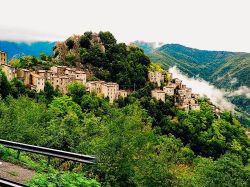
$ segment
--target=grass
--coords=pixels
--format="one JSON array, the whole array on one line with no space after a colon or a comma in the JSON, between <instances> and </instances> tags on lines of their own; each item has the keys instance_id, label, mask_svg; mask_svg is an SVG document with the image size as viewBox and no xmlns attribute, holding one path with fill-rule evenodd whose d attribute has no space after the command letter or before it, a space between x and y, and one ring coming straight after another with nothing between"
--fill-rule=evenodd
<instances>
[{"instance_id":1,"label":"grass","mask_svg":"<svg viewBox=\"0 0 250 187\"><path fill-rule=\"evenodd\" d=\"M7 173L10 175L13 176L18 176L18 173L14 171L11 171Z\"/></svg>"}]
</instances>

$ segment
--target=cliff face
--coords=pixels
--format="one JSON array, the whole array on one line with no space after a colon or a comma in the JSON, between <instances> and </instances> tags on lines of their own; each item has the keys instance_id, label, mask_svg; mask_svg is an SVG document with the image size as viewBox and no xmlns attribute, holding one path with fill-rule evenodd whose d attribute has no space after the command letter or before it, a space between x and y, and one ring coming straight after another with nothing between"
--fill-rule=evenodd
<instances>
[{"instance_id":1,"label":"cliff face","mask_svg":"<svg viewBox=\"0 0 250 187\"><path fill-rule=\"evenodd\" d=\"M80 36L82 35L74 35L70 37L65 41L63 42L57 42L53 50L53 55L55 60L62 61L65 63L69 60L70 56L75 59L73 60L75 61L80 61L80 48L84 48L84 47L80 45L83 45L85 44L83 42L86 42L86 44L89 40L89 47L93 47L93 46L97 45L100 47L101 51L105 52L105 48L98 34L96 33L88 33L88 36L87 34ZM85 39L88 41L82 41L84 40ZM84 44L81 44L81 42L83 43Z\"/></svg>"}]
</instances>

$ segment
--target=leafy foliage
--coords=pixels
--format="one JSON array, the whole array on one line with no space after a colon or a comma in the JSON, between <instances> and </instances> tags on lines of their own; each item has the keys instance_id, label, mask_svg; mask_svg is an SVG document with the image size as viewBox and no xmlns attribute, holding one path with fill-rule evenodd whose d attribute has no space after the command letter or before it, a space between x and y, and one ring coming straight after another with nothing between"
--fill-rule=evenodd
<instances>
[{"instance_id":1,"label":"leafy foliage","mask_svg":"<svg viewBox=\"0 0 250 187\"><path fill-rule=\"evenodd\" d=\"M217 87L225 89L230 91L237 90L241 86L245 86L250 87L250 53L241 53L221 51L212 51L200 50L186 47L181 45L175 44L167 44L160 47L154 50L150 44L151 43L138 42L138 41L134 43L139 47L143 48L153 62L158 63L160 62L165 69L175 66L183 72L191 77L194 77L198 75L205 80L209 81ZM242 95L240 99L237 95L236 97L232 97L228 98L238 107L236 108L241 114L238 118L248 127L250 123L250 113L248 110L250 107L246 107L250 100L246 97Z\"/></svg>"},{"instance_id":2,"label":"leafy foliage","mask_svg":"<svg viewBox=\"0 0 250 187\"><path fill-rule=\"evenodd\" d=\"M31 181L27 182L27 186L28 185L32 187L41 186L39 187L52 186L66 186L77 187L81 186L85 187L99 187L100 185L98 182L92 179L90 180L85 177L82 174L70 172L66 172L62 173L55 172L53 173L43 174L39 174L34 177Z\"/></svg>"},{"instance_id":3,"label":"leafy foliage","mask_svg":"<svg viewBox=\"0 0 250 187\"><path fill-rule=\"evenodd\" d=\"M90 32L88 32L80 37L79 41L70 39L66 40L66 45L68 46L68 50L64 51L60 51L65 55L59 60L63 60L65 64L75 65L71 63L77 60L81 61L82 65L90 65L92 71L96 77L103 80L116 82L120 84L122 87L131 89L135 86L137 88L143 88L146 84L148 67L150 63L149 59L142 50L134 46L128 46L123 43L118 43L113 35L109 32L101 32L97 35ZM70 50L72 46L67 43L72 43L73 41L75 45L79 43L79 50Z\"/></svg>"},{"instance_id":4,"label":"leafy foliage","mask_svg":"<svg viewBox=\"0 0 250 187\"><path fill-rule=\"evenodd\" d=\"M10 64L11 65L16 68L22 68L35 69L33 70L39 69L43 69L47 70L52 66L53 66L52 58L44 54L40 54L40 59L34 56L24 56L18 59L13 59L9 62Z\"/></svg>"},{"instance_id":5,"label":"leafy foliage","mask_svg":"<svg viewBox=\"0 0 250 187\"><path fill-rule=\"evenodd\" d=\"M38 94L25 89L22 83L14 79L10 83L0 69L0 92L2 99L0 103L0 126L1 138L26 143L85 154L95 155L98 163L93 167L80 165L76 167L72 166L73 171L61 172L54 171L47 174L41 173L27 184L34 186L165 186L249 186L249 173L250 141L245 134L246 130L229 112L224 112L219 118L215 116L211 107L205 99L200 101L201 110L187 113L178 110L174 104L175 97L167 97L165 104L151 97L151 91L155 86L146 82L147 72L149 68L159 68L158 66L150 67L150 62L141 49L123 44L117 44L111 33L99 33L100 41L96 38L92 41L93 33L87 32L84 37L82 45L76 58L81 58L82 65L92 65L94 70L101 72L95 76L118 82L122 86L130 88L130 84L136 84L136 90L125 98L120 98L112 105L104 98L99 97L94 93L88 93L83 85L76 82L68 86L68 95L62 96L47 82L44 91ZM42 56L37 61L30 57L26 59L25 66L34 67L48 57ZM89 39L90 47L83 47ZM97 182L86 178L95 178ZM59 168L56 164L52 163L54 167Z\"/></svg>"}]
</instances>

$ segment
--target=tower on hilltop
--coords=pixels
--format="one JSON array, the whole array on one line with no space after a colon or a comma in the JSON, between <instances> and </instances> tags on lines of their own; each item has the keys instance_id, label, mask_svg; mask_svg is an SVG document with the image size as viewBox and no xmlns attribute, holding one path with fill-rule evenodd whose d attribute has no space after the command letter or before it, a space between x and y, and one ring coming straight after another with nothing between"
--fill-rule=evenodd
<instances>
[{"instance_id":1,"label":"tower on hilltop","mask_svg":"<svg viewBox=\"0 0 250 187\"><path fill-rule=\"evenodd\" d=\"M0 64L6 64L7 62L7 54L5 52L1 51L0 52Z\"/></svg>"}]
</instances>

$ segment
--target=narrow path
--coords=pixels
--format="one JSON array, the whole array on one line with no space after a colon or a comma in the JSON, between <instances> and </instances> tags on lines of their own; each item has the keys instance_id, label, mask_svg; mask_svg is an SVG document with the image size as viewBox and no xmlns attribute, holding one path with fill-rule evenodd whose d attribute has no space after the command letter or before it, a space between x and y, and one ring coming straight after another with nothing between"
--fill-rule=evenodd
<instances>
[{"instance_id":1,"label":"narrow path","mask_svg":"<svg viewBox=\"0 0 250 187\"><path fill-rule=\"evenodd\" d=\"M0 177L17 182L19 182L21 183L31 179L35 174L35 171L30 170L17 165L16 165L3 161L0 160Z\"/></svg>"}]
</instances>

